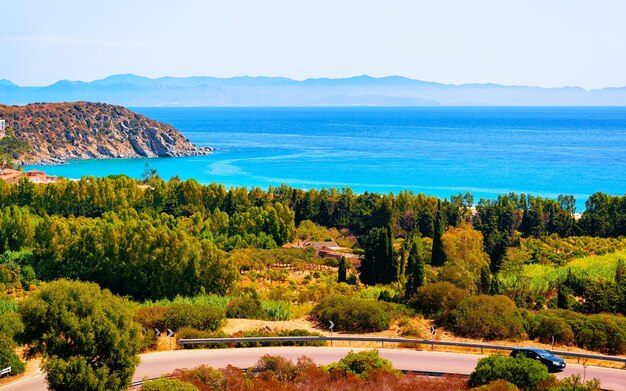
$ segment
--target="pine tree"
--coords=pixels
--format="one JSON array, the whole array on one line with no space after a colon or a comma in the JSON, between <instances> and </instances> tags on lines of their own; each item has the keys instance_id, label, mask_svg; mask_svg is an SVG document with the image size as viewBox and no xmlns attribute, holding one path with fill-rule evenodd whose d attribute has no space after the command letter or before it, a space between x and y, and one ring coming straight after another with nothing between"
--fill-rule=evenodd
<instances>
[{"instance_id":1,"label":"pine tree","mask_svg":"<svg viewBox=\"0 0 626 391\"><path fill-rule=\"evenodd\" d=\"M339 264L338 271L338 283L344 282L344 284L347 280L347 268L346 263L345 256L342 256Z\"/></svg>"},{"instance_id":2,"label":"pine tree","mask_svg":"<svg viewBox=\"0 0 626 391\"><path fill-rule=\"evenodd\" d=\"M445 223L443 217L443 213L441 209L441 205L439 202L439 206L436 215L435 219L433 240L432 251L432 260L431 264L434 266L441 266L445 263L446 259L445 253L442 240L442 237L445 232Z\"/></svg>"}]
</instances>

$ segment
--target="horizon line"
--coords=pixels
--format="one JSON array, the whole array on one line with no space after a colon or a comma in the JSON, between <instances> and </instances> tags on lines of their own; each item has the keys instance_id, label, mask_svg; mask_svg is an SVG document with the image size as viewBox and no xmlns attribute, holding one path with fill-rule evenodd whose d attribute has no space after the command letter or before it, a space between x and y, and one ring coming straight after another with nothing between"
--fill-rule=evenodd
<instances>
[{"instance_id":1,"label":"horizon line","mask_svg":"<svg viewBox=\"0 0 626 391\"><path fill-rule=\"evenodd\" d=\"M8 79L0 79L0 81L6 81L19 88L47 88L62 82L90 84L96 82L103 81L110 78L120 76L132 77L156 81L163 79L181 79L208 78L220 80L248 79L281 79L301 83L309 81L319 81L323 80L334 81L347 80L360 78L364 78L377 80L395 78L402 79L409 81L448 86L460 87L467 86L493 86L513 88L565 89L578 89L586 92L590 92L611 89L619 89L626 88L626 86L611 86L587 89L583 87L574 85L567 85L551 87L532 85L501 84L492 82L476 82L462 83L458 84L423 80L400 75L372 76L365 74L343 77L310 77L302 79L282 76L250 75L241 75L222 77L206 75L174 76L167 75L155 77L151 77L130 73L120 73L118 74L111 74L105 77L95 79L88 81L81 80L61 79L47 85L19 85Z\"/></svg>"}]
</instances>

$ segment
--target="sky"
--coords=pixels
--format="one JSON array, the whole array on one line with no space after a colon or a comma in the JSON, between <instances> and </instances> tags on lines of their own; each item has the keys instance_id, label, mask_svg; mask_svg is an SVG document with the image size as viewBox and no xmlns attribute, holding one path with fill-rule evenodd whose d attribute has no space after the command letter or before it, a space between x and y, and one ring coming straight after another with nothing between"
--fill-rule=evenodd
<instances>
[{"instance_id":1,"label":"sky","mask_svg":"<svg viewBox=\"0 0 626 391\"><path fill-rule=\"evenodd\" d=\"M74 0L0 0L0 77L24 86L48 85L62 79L89 81L115 74L130 73L149 77L172 76L282 76L300 80L321 77L339 78L365 74L377 77L395 75L450 84L489 83L551 87L580 86L587 89L626 86L626 0L383 0L262 0L118 0L96 1Z\"/></svg>"}]
</instances>

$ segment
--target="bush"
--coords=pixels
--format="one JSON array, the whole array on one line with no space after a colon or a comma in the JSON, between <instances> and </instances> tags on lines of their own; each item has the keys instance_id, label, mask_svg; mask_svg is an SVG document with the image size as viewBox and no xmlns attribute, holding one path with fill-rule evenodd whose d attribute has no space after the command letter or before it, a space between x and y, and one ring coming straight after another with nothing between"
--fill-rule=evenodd
<instances>
[{"instance_id":1,"label":"bush","mask_svg":"<svg viewBox=\"0 0 626 391\"><path fill-rule=\"evenodd\" d=\"M216 330L221 327L225 319L225 314L223 309L209 304L190 304L182 303L163 306L144 307L138 310L135 319L145 327L151 329L157 328L162 331L168 328L176 331L184 327L191 327L202 330Z\"/></svg>"},{"instance_id":2,"label":"bush","mask_svg":"<svg viewBox=\"0 0 626 391\"><path fill-rule=\"evenodd\" d=\"M468 291L459 288L448 282L438 282L436 283L428 284L419 288L414 298L410 303L411 307L427 316L436 316L442 319L447 318L452 310L455 308L459 301L468 295Z\"/></svg>"},{"instance_id":3,"label":"bush","mask_svg":"<svg viewBox=\"0 0 626 391\"><path fill-rule=\"evenodd\" d=\"M537 390L541 384L553 381L554 376L548 373L547 368L538 361L521 356L513 357L496 355L480 359L474 371L470 375L469 385L475 387L487 384L493 381L502 380L508 381L523 390Z\"/></svg>"},{"instance_id":4,"label":"bush","mask_svg":"<svg viewBox=\"0 0 626 391\"><path fill-rule=\"evenodd\" d=\"M512 300L504 296L497 296L479 295L477 296L469 296L459 302L457 308L452 311L452 329L460 335L467 337L493 339L524 338L526 335L524 328L524 322L520 312Z\"/></svg>"},{"instance_id":5,"label":"bush","mask_svg":"<svg viewBox=\"0 0 626 391\"><path fill-rule=\"evenodd\" d=\"M370 350L372 351L350 352L343 358L339 362L330 364L326 369L330 372L339 371L345 374L352 374L361 378L367 378L372 370L376 370L389 372L399 377L401 373L395 369L390 361L382 358L379 354L377 350Z\"/></svg>"},{"instance_id":6,"label":"bush","mask_svg":"<svg viewBox=\"0 0 626 391\"><path fill-rule=\"evenodd\" d=\"M261 304L259 300L254 298L248 297L240 297L232 300L226 307L226 317L230 318L253 319L263 319L263 312Z\"/></svg>"},{"instance_id":7,"label":"bush","mask_svg":"<svg viewBox=\"0 0 626 391\"><path fill-rule=\"evenodd\" d=\"M213 338L225 338L228 336L222 331L212 331L200 330L190 327L184 327L179 330L176 333L177 338L184 339L190 339ZM226 348L228 345L221 343L209 343L205 344L191 344L183 346L184 349L207 349Z\"/></svg>"},{"instance_id":8,"label":"bush","mask_svg":"<svg viewBox=\"0 0 626 391\"><path fill-rule=\"evenodd\" d=\"M162 378L155 380L146 382L142 387L142 391L198 391L198 388L193 385L189 383L183 382L179 380Z\"/></svg>"},{"instance_id":9,"label":"bush","mask_svg":"<svg viewBox=\"0 0 626 391\"><path fill-rule=\"evenodd\" d=\"M156 328L162 329L165 323L165 318L168 308L165 306L151 306L149 307L143 307L138 309L135 315L135 320L139 323L145 328L149 330Z\"/></svg>"},{"instance_id":10,"label":"bush","mask_svg":"<svg viewBox=\"0 0 626 391\"><path fill-rule=\"evenodd\" d=\"M544 343L551 343L552 337L554 336L555 343L563 345L571 345L574 341L574 334L570 325L563 319L550 312L543 313L538 313L534 318L532 326L527 328L528 334Z\"/></svg>"},{"instance_id":11,"label":"bush","mask_svg":"<svg viewBox=\"0 0 626 391\"><path fill-rule=\"evenodd\" d=\"M262 330L253 330L234 334L231 336L235 338L258 337L270 337L303 336L323 336L319 333L311 332L302 329L286 330L277 332L273 332L261 329ZM245 342L236 344L237 347L250 347L273 346L325 346L325 342L315 340L313 341L280 342Z\"/></svg>"},{"instance_id":12,"label":"bush","mask_svg":"<svg viewBox=\"0 0 626 391\"><path fill-rule=\"evenodd\" d=\"M505 380L497 380L491 382L486 385L481 386L476 388L472 388L472 391L519 391L519 388L513 384L508 382Z\"/></svg>"},{"instance_id":13,"label":"bush","mask_svg":"<svg viewBox=\"0 0 626 391\"><path fill-rule=\"evenodd\" d=\"M0 335L4 334L5 335L12 339L18 334L24 330L24 326L19 315L14 312L8 312L0 315Z\"/></svg>"},{"instance_id":14,"label":"bush","mask_svg":"<svg viewBox=\"0 0 626 391\"><path fill-rule=\"evenodd\" d=\"M5 335L0 334L0 370L8 367L12 367L11 375L16 375L24 372L25 368L24 364L15 353L15 344L13 340L9 337Z\"/></svg>"},{"instance_id":15,"label":"bush","mask_svg":"<svg viewBox=\"0 0 626 391\"><path fill-rule=\"evenodd\" d=\"M555 341L559 338L566 343L569 340L578 347L586 349L599 351L608 354L618 355L626 352L626 317L601 314L588 316L570 310L552 309L537 313L532 320L527 323L531 325L528 329L531 338L538 338L543 341L551 341L551 336L555 334Z\"/></svg>"},{"instance_id":16,"label":"bush","mask_svg":"<svg viewBox=\"0 0 626 391\"><path fill-rule=\"evenodd\" d=\"M202 366L192 369L176 370L173 375L177 377L181 380L195 385L202 389L207 389L201 386L207 386L209 390L225 390L227 387L224 375L221 371L205 365L200 365Z\"/></svg>"},{"instance_id":17,"label":"bush","mask_svg":"<svg viewBox=\"0 0 626 391\"><path fill-rule=\"evenodd\" d=\"M392 318L391 312L393 307L385 302L363 299L351 298L343 296L333 295L322 300L313 310L318 320L326 325L331 321L335 324L335 331L349 330L355 332L373 332L386 330L389 328Z\"/></svg>"},{"instance_id":18,"label":"bush","mask_svg":"<svg viewBox=\"0 0 626 391\"><path fill-rule=\"evenodd\" d=\"M274 321L283 321L291 319L291 306L289 302L280 300L281 301L262 301L262 309L265 316L263 318Z\"/></svg>"}]
</instances>

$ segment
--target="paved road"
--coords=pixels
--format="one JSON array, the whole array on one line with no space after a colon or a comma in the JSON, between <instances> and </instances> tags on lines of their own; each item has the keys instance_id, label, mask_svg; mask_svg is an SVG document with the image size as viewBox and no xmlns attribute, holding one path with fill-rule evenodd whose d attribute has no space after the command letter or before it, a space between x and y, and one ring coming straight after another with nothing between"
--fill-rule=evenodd
<instances>
[{"instance_id":1,"label":"paved road","mask_svg":"<svg viewBox=\"0 0 626 391\"><path fill-rule=\"evenodd\" d=\"M140 380L146 376L152 378L169 373L178 368L191 368L204 364L217 368L222 368L229 364L242 368L249 367L255 364L259 357L266 354L279 355L294 360L304 355L309 357L319 364L327 364L337 361L344 356L351 350L364 350L360 349L321 347L274 347L264 348L197 350L180 350L169 352L163 352L141 355L141 363L137 368L134 380ZM397 369L468 374L473 370L480 356L467 354L391 349L379 349L380 355L392 361ZM602 382L602 387L610 390L626 391L626 370L604 368L591 366L586 369L587 378L598 377ZM0 388L1 391L46 391L46 384L43 376L39 375L29 378L20 380ZM582 365L568 364L567 370L556 375L560 378L576 374L583 374L584 369Z\"/></svg>"}]
</instances>

